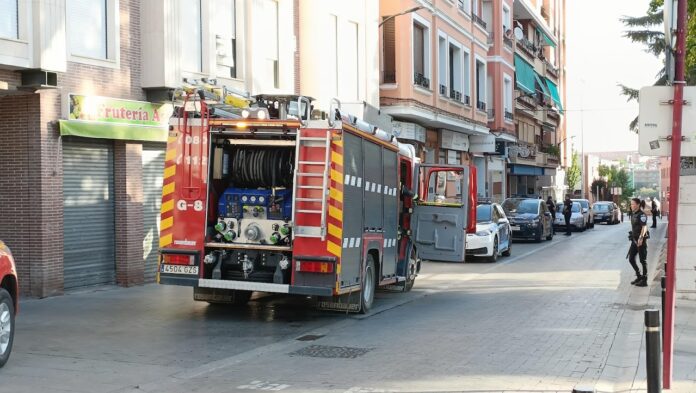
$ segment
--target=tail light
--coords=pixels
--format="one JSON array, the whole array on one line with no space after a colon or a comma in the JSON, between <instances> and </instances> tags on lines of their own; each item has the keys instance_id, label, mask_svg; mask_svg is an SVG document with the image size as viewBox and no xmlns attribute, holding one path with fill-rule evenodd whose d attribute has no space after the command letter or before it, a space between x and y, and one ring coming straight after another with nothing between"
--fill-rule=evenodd
<instances>
[{"instance_id":1,"label":"tail light","mask_svg":"<svg viewBox=\"0 0 696 393\"><path fill-rule=\"evenodd\" d=\"M195 255L171 254L163 254L162 259L162 263L166 264L181 265L194 265L195 261Z\"/></svg>"},{"instance_id":2,"label":"tail light","mask_svg":"<svg viewBox=\"0 0 696 393\"><path fill-rule=\"evenodd\" d=\"M296 263L296 271L300 272L323 273L334 273L334 263L330 262L300 261L298 260Z\"/></svg>"}]
</instances>

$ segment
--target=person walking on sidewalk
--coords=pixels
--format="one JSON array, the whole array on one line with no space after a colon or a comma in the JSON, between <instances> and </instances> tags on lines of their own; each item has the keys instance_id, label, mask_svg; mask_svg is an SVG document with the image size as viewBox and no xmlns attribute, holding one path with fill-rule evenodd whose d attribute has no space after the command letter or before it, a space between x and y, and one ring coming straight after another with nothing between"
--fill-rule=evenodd
<instances>
[{"instance_id":1,"label":"person walking on sidewalk","mask_svg":"<svg viewBox=\"0 0 696 393\"><path fill-rule=\"evenodd\" d=\"M571 227L572 205L573 203L569 195L566 195L566 197L564 201L563 210L562 212L565 220L566 226L566 236L571 236Z\"/></svg>"},{"instance_id":2,"label":"person walking on sidewalk","mask_svg":"<svg viewBox=\"0 0 696 393\"><path fill-rule=\"evenodd\" d=\"M546 203L549 211L551 213L552 221L551 230L554 235L555 231L553 223L555 221L556 215L556 206L551 196L548 196Z\"/></svg>"},{"instance_id":3,"label":"person walking on sidewalk","mask_svg":"<svg viewBox=\"0 0 696 393\"><path fill-rule=\"evenodd\" d=\"M646 203L638 198L632 198L631 203L631 232L629 232L629 239L631 243L628 255L629 261L636 274L636 279L630 283L640 287L647 287L647 236L648 232L647 223L648 220L646 215L643 211ZM642 267L642 275L636 261L636 256L638 256Z\"/></svg>"},{"instance_id":4,"label":"person walking on sidewalk","mask_svg":"<svg viewBox=\"0 0 696 393\"><path fill-rule=\"evenodd\" d=\"M658 209L656 200L653 197L651 205L652 220L652 224L651 228L657 228L657 223Z\"/></svg>"}]
</instances>

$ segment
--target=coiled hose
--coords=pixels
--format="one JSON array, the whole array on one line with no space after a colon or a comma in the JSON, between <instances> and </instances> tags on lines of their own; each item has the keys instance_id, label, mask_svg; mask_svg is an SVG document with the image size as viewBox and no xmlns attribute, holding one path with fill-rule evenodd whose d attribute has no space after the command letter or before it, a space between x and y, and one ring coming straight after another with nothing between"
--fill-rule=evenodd
<instances>
[{"instance_id":1,"label":"coiled hose","mask_svg":"<svg viewBox=\"0 0 696 393\"><path fill-rule=\"evenodd\" d=\"M234 148L230 153L230 170L231 180L236 187L247 188L261 188L282 187L289 188L292 186L294 161L294 149L262 148L257 147L251 148L245 147L243 148Z\"/></svg>"}]
</instances>

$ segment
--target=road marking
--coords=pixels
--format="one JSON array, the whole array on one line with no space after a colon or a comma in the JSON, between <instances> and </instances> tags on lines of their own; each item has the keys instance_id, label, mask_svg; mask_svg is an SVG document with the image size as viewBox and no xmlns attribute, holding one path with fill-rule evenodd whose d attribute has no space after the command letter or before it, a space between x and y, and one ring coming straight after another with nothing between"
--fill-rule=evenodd
<instances>
[{"instance_id":1,"label":"road marking","mask_svg":"<svg viewBox=\"0 0 696 393\"><path fill-rule=\"evenodd\" d=\"M268 382L260 381L253 381L246 385L241 385L237 387L237 389L248 390L272 391L278 391L283 390L290 387L290 385L284 384L277 384Z\"/></svg>"}]
</instances>

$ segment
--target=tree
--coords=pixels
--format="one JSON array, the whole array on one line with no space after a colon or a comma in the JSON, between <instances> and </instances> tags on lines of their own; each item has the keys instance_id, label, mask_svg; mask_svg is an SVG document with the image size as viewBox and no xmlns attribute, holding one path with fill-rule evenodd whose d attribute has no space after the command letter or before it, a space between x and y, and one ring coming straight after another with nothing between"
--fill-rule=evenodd
<instances>
[{"instance_id":1,"label":"tree","mask_svg":"<svg viewBox=\"0 0 696 393\"><path fill-rule=\"evenodd\" d=\"M633 198L634 190L631 186L630 182L630 178L628 174L625 169L620 169L622 170L617 170L616 174L613 179L612 186L615 187L619 187L623 190L619 198L620 203L622 206L622 208L627 209L629 205L630 198Z\"/></svg>"},{"instance_id":2,"label":"tree","mask_svg":"<svg viewBox=\"0 0 696 393\"><path fill-rule=\"evenodd\" d=\"M651 199L655 198L659 196L659 191L653 188L642 187L635 193L639 196L644 199L647 198L651 198Z\"/></svg>"},{"instance_id":3,"label":"tree","mask_svg":"<svg viewBox=\"0 0 696 393\"><path fill-rule=\"evenodd\" d=\"M628 29L623 35L633 42L642 44L646 47L646 51L658 57L663 57L667 48L664 40L663 23L663 12L664 0L651 0L646 15L637 17L624 17L620 19ZM687 57L685 67L687 84L692 85L696 82L696 17L692 17L696 12L696 0L688 0L688 32L686 46ZM637 100L639 90L620 84L621 93L626 96L628 101ZM667 85L667 74L664 66L657 74L655 85ZM633 132L638 132L638 119L637 117L630 123L629 127Z\"/></svg>"},{"instance_id":4,"label":"tree","mask_svg":"<svg viewBox=\"0 0 696 393\"><path fill-rule=\"evenodd\" d=\"M610 167L606 165L599 165L598 170L600 177L604 178L607 182L611 182L613 173L612 171L613 167Z\"/></svg>"},{"instance_id":5,"label":"tree","mask_svg":"<svg viewBox=\"0 0 696 393\"><path fill-rule=\"evenodd\" d=\"M591 192L596 196L596 200L606 200L607 188L607 183L605 180L601 179L596 179L592 182L591 187Z\"/></svg>"},{"instance_id":6,"label":"tree","mask_svg":"<svg viewBox=\"0 0 696 393\"><path fill-rule=\"evenodd\" d=\"M572 156L571 166L566 170L566 184L568 187L570 193L573 193L577 184L580 180L580 168L578 160L578 156L575 151Z\"/></svg>"}]
</instances>

